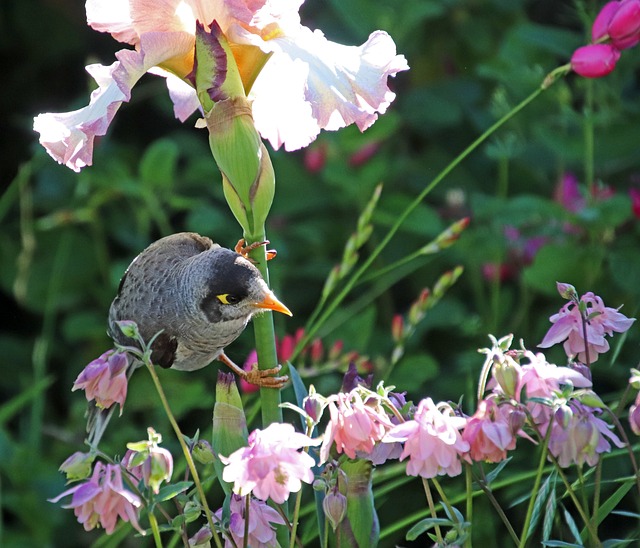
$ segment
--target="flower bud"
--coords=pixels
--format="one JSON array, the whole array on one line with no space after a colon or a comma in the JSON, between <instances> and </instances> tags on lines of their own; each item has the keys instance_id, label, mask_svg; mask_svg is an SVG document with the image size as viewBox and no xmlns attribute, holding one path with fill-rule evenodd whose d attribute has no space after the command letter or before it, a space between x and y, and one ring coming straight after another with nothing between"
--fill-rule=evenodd
<instances>
[{"instance_id":1,"label":"flower bud","mask_svg":"<svg viewBox=\"0 0 640 548\"><path fill-rule=\"evenodd\" d=\"M620 56L620 51L611 45L605 44L592 44L576 49L571 59L571 68L578 74L584 77L591 78L597 78L605 76L613 70Z\"/></svg>"},{"instance_id":2,"label":"flower bud","mask_svg":"<svg viewBox=\"0 0 640 548\"><path fill-rule=\"evenodd\" d=\"M304 410L314 423L317 424L321 419L326 402L325 398L316 393L315 388L311 384L309 391L309 395L303 399L303 406Z\"/></svg>"},{"instance_id":3,"label":"flower bud","mask_svg":"<svg viewBox=\"0 0 640 548\"><path fill-rule=\"evenodd\" d=\"M91 475L92 468L92 464L95 458L95 455L88 453L83 453L78 451L74 453L63 462L59 467L59 471L65 473L67 481L81 480L87 478Z\"/></svg>"},{"instance_id":4,"label":"flower bud","mask_svg":"<svg viewBox=\"0 0 640 548\"><path fill-rule=\"evenodd\" d=\"M617 1L611 1L604 5L594 20L592 27L592 41L595 43L604 38L608 35L608 26L613 16L618 10L620 6L620 2L616 0Z\"/></svg>"},{"instance_id":5,"label":"flower bud","mask_svg":"<svg viewBox=\"0 0 640 548\"><path fill-rule=\"evenodd\" d=\"M137 325L134 321L128 320L123 320L119 321L116 321L116 323L119 328L125 336L132 339L136 339L139 337L139 333Z\"/></svg>"},{"instance_id":6,"label":"flower bud","mask_svg":"<svg viewBox=\"0 0 640 548\"><path fill-rule=\"evenodd\" d=\"M569 300L573 300L577 299L577 292L574 286L568 283L556 282L556 287L558 292L563 299Z\"/></svg>"},{"instance_id":7,"label":"flower bud","mask_svg":"<svg viewBox=\"0 0 640 548\"><path fill-rule=\"evenodd\" d=\"M206 525L196 532L196 534L191 537L188 542L190 548L210 548L210 541L212 537L212 532L208 525Z\"/></svg>"},{"instance_id":8,"label":"flower bud","mask_svg":"<svg viewBox=\"0 0 640 548\"><path fill-rule=\"evenodd\" d=\"M192 451L192 455L195 460L204 465L212 463L215 461L215 454L211 445L208 441L204 440L199 440L193 447Z\"/></svg>"},{"instance_id":9,"label":"flower bud","mask_svg":"<svg viewBox=\"0 0 640 548\"><path fill-rule=\"evenodd\" d=\"M506 396L513 399L518 399L517 391L520 383L521 369L510 356L504 356L504 359L495 363L493 367L493 374L496 381Z\"/></svg>"},{"instance_id":10,"label":"flower bud","mask_svg":"<svg viewBox=\"0 0 640 548\"><path fill-rule=\"evenodd\" d=\"M326 495L323 501L323 508L325 515L329 521L334 532L346 515L347 503L347 498L337 489L335 488Z\"/></svg>"},{"instance_id":11,"label":"flower bud","mask_svg":"<svg viewBox=\"0 0 640 548\"><path fill-rule=\"evenodd\" d=\"M640 436L640 396L636 400L635 404L630 407L629 414L629 420L630 426L632 430L636 435Z\"/></svg>"}]
</instances>

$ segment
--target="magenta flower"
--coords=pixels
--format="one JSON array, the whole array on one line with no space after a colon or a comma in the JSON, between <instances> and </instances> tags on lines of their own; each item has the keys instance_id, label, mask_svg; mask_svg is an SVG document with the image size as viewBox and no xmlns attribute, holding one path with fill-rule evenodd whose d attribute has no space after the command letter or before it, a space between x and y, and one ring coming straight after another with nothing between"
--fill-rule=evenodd
<instances>
[{"instance_id":1,"label":"magenta flower","mask_svg":"<svg viewBox=\"0 0 640 548\"><path fill-rule=\"evenodd\" d=\"M620 50L629 48L640 42L640 0L623 0L618 2L608 2L601 10L593 23L592 32L592 38L594 42L608 38L615 47Z\"/></svg>"},{"instance_id":2,"label":"magenta flower","mask_svg":"<svg viewBox=\"0 0 640 548\"><path fill-rule=\"evenodd\" d=\"M54 159L76 171L92 163L94 137L104 135L121 104L130 100L133 87L146 71L166 78L176 117L184 121L200 106L189 76L193 69L196 20L207 27L215 21L232 45L233 53L250 100L257 130L277 149L295 150L309 145L322 129L335 130L355 123L362 132L374 123L378 115L385 112L396 96L387 86L387 78L408 69L405 57L396 54L395 43L387 33L377 30L359 47L344 46L327 40L320 30L312 31L301 24L298 12L303 0L276 2L268 0L159 0L153 2L142 0L89 0L86 5L88 23L95 30L109 33L117 40L134 47L116 52L116 61L110 66L95 64L85 67L99 86L92 94L88 106L76 111L62 114L43 113L34 119L34 130L40 133L40 142Z\"/></svg>"},{"instance_id":3,"label":"magenta flower","mask_svg":"<svg viewBox=\"0 0 640 548\"><path fill-rule=\"evenodd\" d=\"M524 415L516 411L514 407L509 404L498 406L493 398L481 401L475 414L468 419L461 438L469 443L469 456L473 461L500 462L506 458L508 450L514 449L516 445L516 435L524 423Z\"/></svg>"},{"instance_id":4,"label":"magenta flower","mask_svg":"<svg viewBox=\"0 0 640 548\"><path fill-rule=\"evenodd\" d=\"M250 498L249 503L249 520L247 532L248 536L245 544L245 498L232 493L230 503L230 518L228 530L233 540L225 538L225 548L248 546L255 548L273 548L277 547L276 532L272 524L285 524L284 520L276 510L261 500ZM222 516L222 507L214 514L219 521Z\"/></svg>"},{"instance_id":5,"label":"magenta flower","mask_svg":"<svg viewBox=\"0 0 640 548\"><path fill-rule=\"evenodd\" d=\"M80 389L84 390L87 401L95 400L96 405L101 408L107 409L115 403L119 403L121 414L127 393L127 371L129 363L129 359L126 353L113 350L109 350L87 365L79 375L74 383L72 391Z\"/></svg>"},{"instance_id":6,"label":"magenta flower","mask_svg":"<svg viewBox=\"0 0 640 548\"><path fill-rule=\"evenodd\" d=\"M72 495L71 503L63 508L73 508L79 523L83 524L84 529L88 531L100 525L104 528L107 534L111 534L115 529L118 517L126 522L130 522L140 533L145 534L138 522L137 509L142 506L139 497L124 488L120 466L97 462L91 478L62 493L49 501L55 503L65 496Z\"/></svg>"},{"instance_id":7,"label":"magenta flower","mask_svg":"<svg viewBox=\"0 0 640 548\"><path fill-rule=\"evenodd\" d=\"M640 436L640 392L639 392L633 405L630 406L629 413L629 420L630 426L634 434Z\"/></svg>"},{"instance_id":8,"label":"magenta flower","mask_svg":"<svg viewBox=\"0 0 640 548\"><path fill-rule=\"evenodd\" d=\"M580 305L573 300L562 307L558 313L551 316L550 321L554 323L538 346L545 348L564 341L563 345L566 353L571 358L577 357L579 361L589 364L595 362L600 354L609 351L609 344L604 335L612 336L614 332L622 333L630 328L635 319L626 317L616 309L605 307L602 299L589 291L580 298ZM579 309L584 306L584 313ZM586 322L586 329L582 326Z\"/></svg>"},{"instance_id":9,"label":"magenta flower","mask_svg":"<svg viewBox=\"0 0 640 548\"><path fill-rule=\"evenodd\" d=\"M329 458L329 454L331 447L334 442L338 453L344 453L351 458L364 457L373 452L375 444L381 440L393 425L382 406L380 398L374 393L366 389L357 387L347 393L340 392L327 398L330 415L330 419L325 432L320 454L320 462L326 462Z\"/></svg>"},{"instance_id":10,"label":"magenta flower","mask_svg":"<svg viewBox=\"0 0 640 548\"><path fill-rule=\"evenodd\" d=\"M584 77L591 78L597 78L605 76L613 71L620 56L620 51L612 45L606 44L590 44L576 49L571 58L571 68L578 74Z\"/></svg>"},{"instance_id":11,"label":"magenta flower","mask_svg":"<svg viewBox=\"0 0 640 548\"><path fill-rule=\"evenodd\" d=\"M614 433L606 422L596 416L599 411L573 400L567 404L558 408L550 423L551 431L549 442L549 452L556 457L560 466L565 468L573 464L581 465L585 462L591 466L597 465L600 454L611 450L611 446L607 438L613 442L617 447L625 446Z\"/></svg>"},{"instance_id":12,"label":"magenta flower","mask_svg":"<svg viewBox=\"0 0 640 548\"><path fill-rule=\"evenodd\" d=\"M252 493L261 500L271 499L279 504L288 499L290 493L301 490L301 482L311 483L314 478L311 468L315 465L313 458L306 453L298 451L299 448L318 445L321 441L312 439L303 434L296 432L291 424L273 423L263 430L257 429L250 434L248 440L248 447L243 447L227 457L220 455L220 460L226 465L223 471L223 480L234 483L233 492L242 496Z\"/></svg>"},{"instance_id":13,"label":"magenta flower","mask_svg":"<svg viewBox=\"0 0 640 548\"><path fill-rule=\"evenodd\" d=\"M410 457L407 466L407 474L427 478L443 475L455 476L461 473L461 456L470 449L469 443L463 440L459 430L465 427L466 419L454 415L450 407L446 404L435 405L430 397L420 402L413 419L393 427L384 437L383 442L405 442L403 451L400 460Z\"/></svg>"}]
</instances>

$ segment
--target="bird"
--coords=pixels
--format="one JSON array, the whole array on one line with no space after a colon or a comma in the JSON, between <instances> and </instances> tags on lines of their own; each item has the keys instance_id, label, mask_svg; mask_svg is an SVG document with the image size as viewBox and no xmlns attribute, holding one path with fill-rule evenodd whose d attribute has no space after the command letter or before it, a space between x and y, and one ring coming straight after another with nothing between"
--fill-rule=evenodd
<instances>
[{"instance_id":1,"label":"bird","mask_svg":"<svg viewBox=\"0 0 640 548\"><path fill-rule=\"evenodd\" d=\"M116 322L127 320L134 321L144 342L153 340L151 347L151 362L157 365L182 371L199 370L217 359L229 366L235 373L251 383L272 388L280 388L288 380L287 376L276 376L281 366L269 369L245 371L226 356L224 349L243 332L251 318L258 313L270 310L292 316L291 312L270 290L259 271L248 257L249 250L269 242L261 242L248 245L241 239L233 250L218 245L209 238L193 232L182 232L161 238L144 249L132 262L121 279L117 293L110 307L108 319L108 334L118 345L129 346L137 344L121 331ZM267 259L276 253L268 252Z\"/></svg>"}]
</instances>

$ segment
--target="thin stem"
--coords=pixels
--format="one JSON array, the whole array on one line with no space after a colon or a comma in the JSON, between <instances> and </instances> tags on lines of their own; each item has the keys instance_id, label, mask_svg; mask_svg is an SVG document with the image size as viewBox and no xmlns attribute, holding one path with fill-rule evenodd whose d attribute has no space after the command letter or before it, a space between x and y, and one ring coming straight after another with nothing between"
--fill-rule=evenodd
<instances>
[{"instance_id":1,"label":"thin stem","mask_svg":"<svg viewBox=\"0 0 640 548\"><path fill-rule=\"evenodd\" d=\"M422 482L424 487L429 509L432 517L435 521L437 519L437 515L431 492L427 478L422 478ZM444 541L440 527L436 521L435 526L436 535L438 542L438 544L442 545Z\"/></svg>"},{"instance_id":2,"label":"thin stem","mask_svg":"<svg viewBox=\"0 0 640 548\"><path fill-rule=\"evenodd\" d=\"M557 69L545 79L545 83L537 89L510 111L493 124L467 147L432 180L405 209L399 216L382 240L360 267L331 302L327 308L313 325L307 324L305 335L295 348L291 361L295 359L314 336L320 327L337 308L346 297L357 282L369 269L371 265L382 252L409 216L420 204L429 193L463 161L496 131L533 101L555 81Z\"/></svg>"},{"instance_id":3,"label":"thin stem","mask_svg":"<svg viewBox=\"0 0 640 548\"><path fill-rule=\"evenodd\" d=\"M476 482L487 497L505 526L516 546L520 546L520 540L504 511L495 497L492 490L487 486L482 469L482 479Z\"/></svg>"},{"instance_id":4,"label":"thin stem","mask_svg":"<svg viewBox=\"0 0 640 548\"><path fill-rule=\"evenodd\" d=\"M436 488L441 499L441 503L446 506L448 510L452 520L456 521L460 525L461 525L458 521L455 513L452 506L447 497L438 480L435 477L430 479Z\"/></svg>"},{"instance_id":5,"label":"thin stem","mask_svg":"<svg viewBox=\"0 0 640 548\"><path fill-rule=\"evenodd\" d=\"M290 542L290 548L294 548L296 544L296 539L299 516L301 504L302 493L302 489L300 489L297 494L296 497L294 511L292 522L292 526Z\"/></svg>"},{"instance_id":6,"label":"thin stem","mask_svg":"<svg viewBox=\"0 0 640 548\"><path fill-rule=\"evenodd\" d=\"M548 454L548 446L552 428L549 426L542 445L539 463L531 494L530 501L528 506L524 524L520 538L519 548L524 548L526 545L533 515L533 511L536 499L536 495L539 491L540 486L545 465Z\"/></svg>"},{"instance_id":7,"label":"thin stem","mask_svg":"<svg viewBox=\"0 0 640 548\"><path fill-rule=\"evenodd\" d=\"M154 539L155 545L157 548L161 548L163 546L162 543L158 523L156 518L152 511L149 511L149 519Z\"/></svg>"},{"instance_id":8,"label":"thin stem","mask_svg":"<svg viewBox=\"0 0 640 548\"><path fill-rule=\"evenodd\" d=\"M144 361L150 374L161 401L166 414L172 426L178 440L180 444L199 496L202 505L217 548L222 548L222 544L218 534L215 528L212 514L207 502L205 494L193 459L184 439L184 437L171 410L167 399L154 367L154 366L148 358L148 352L146 352Z\"/></svg>"},{"instance_id":9,"label":"thin stem","mask_svg":"<svg viewBox=\"0 0 640 548\"><path fill-rule=\"evenodd\" d=\"M594 195L593 190L594 182L594 133L593 110L593 96L594 82L585 78L586 91L583 121L584 155L584 175L589 199Z\"/></svg>"},{"instance_id":10,"label":"thin stem","mask_svg":"<svg viewBox=\"0 0 640 548\"><path fill-rule=\"evenodd\" d=\"M465 464L465 475L466 497L466 508L465 513L467 522L470 524L469 533L465 541L465 548L472 548L473 515L473 498L472 493L473 489L472 484L472 468L470 464Z\"/></svg>"},{"instance_id":11,"label":"thin stem","mask_svg":"<svg viewBox=\"0 0 640 548\"><path fill-rule=\"evenodd\" d=\"M243 548L247 548L248 544L249 529L250 509L250 494L245 496L245 506L244 525Z\"/></svg>"}]
</instances>

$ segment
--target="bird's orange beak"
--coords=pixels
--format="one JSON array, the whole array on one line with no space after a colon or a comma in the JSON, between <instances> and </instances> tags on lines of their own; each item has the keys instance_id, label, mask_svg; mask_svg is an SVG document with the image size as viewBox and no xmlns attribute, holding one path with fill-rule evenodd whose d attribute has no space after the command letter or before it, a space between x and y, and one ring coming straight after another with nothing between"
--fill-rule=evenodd
<instances>
[{"instance_id":1,"label":"bird's orange beak","mask_svg":"<svg viewBox=\"0 0 640 548\"><path fill-rule=\"evenodd\" d=\"M291 316L293 315L291 311L281 302L280 302L272 292L268 292L266 296L263 301L255 303L254 304L255 307L263 309L267 309L275 311Z\"/></svg>"}]
</instances>

